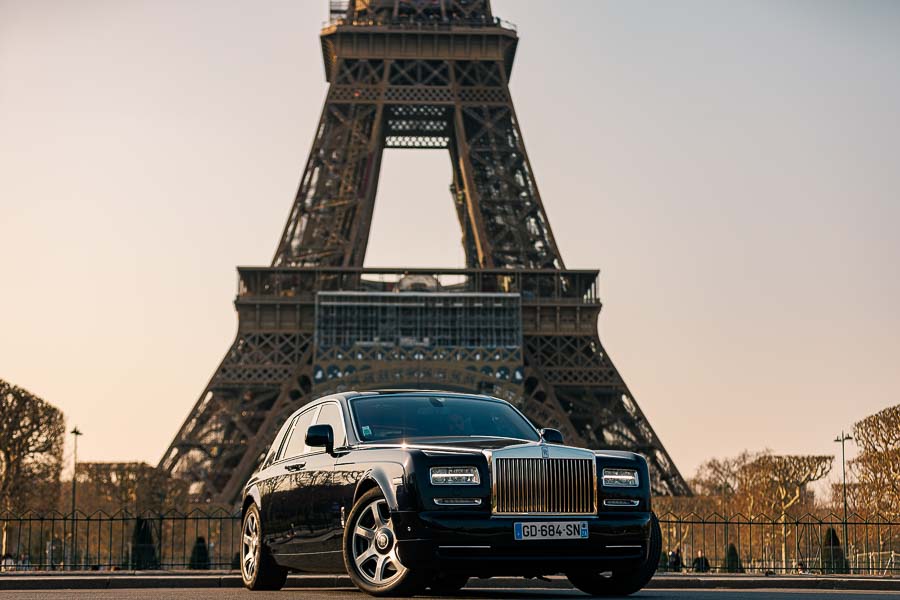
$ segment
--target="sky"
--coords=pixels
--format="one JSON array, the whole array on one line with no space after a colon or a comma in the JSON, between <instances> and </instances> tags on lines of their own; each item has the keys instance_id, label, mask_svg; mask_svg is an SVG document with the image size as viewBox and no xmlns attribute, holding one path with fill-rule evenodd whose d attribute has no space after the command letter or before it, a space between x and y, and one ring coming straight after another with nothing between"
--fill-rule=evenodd
<instances>
[{"instance_id":1,"label":"sky","mask_svg":"<svg viewBox=\"0 0 900 600\"><path fill-rule=\"evenodd\" d=\"M900 402L900 5L895 1L761 0L653 2L494 0L494 13L516 24L521 38L510 87L548 217L568 268L601 268L600 338L675 462L687 477L706 459L766 448L778 453L840 453L834 436L869 414ZM327 12L326 0L266 1L0 0L0 376L45 398L82 430L78 460L159 460L235 337L236 265L269 265L293 198L326 91L318 33ZM464 267L459 231L449 194L450 164L446 151L386 151L366 266Z\"/></svg>"}]
</instances>

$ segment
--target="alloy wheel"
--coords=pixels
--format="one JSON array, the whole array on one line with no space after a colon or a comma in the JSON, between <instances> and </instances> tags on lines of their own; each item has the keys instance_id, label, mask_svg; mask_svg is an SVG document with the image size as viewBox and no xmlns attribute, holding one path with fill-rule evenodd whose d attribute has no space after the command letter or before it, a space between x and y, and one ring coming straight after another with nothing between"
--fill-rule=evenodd
<instances>
[{"instance_id":1,"label":"alloy wheel","mask_svg":"<svg viewBox=\"0 0 900 600\"><path fill-rule=\"evenodd\" d=\"M396 537L387 503L383 498L372 500L360 513L353 525L352 554L356 569L360 575L370 583L379 586L390 585L405 573L406 569L399 560L396 549Z\"/></svg>"},{"instance_id":2,"label":"alloy wheel","mask_svg":"<svg viewBox=\"0 0 900 600\"><path fill-rule=\"evenodd\" d=\"M245 520L243 529L242 542L241 564L242 572L245 581L252 581L255 574L258 568L259 558L260 531L258 518L256 512L249 512Z\"/></svg>"}]
</instances>

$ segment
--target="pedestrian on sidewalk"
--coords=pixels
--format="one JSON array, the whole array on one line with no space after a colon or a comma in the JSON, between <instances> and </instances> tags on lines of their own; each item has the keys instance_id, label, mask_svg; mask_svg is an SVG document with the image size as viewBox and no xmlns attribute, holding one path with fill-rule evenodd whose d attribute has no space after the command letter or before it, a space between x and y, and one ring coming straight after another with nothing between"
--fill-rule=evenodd
<instances>
[{"instance_id":1,"label":"pedestrian on sidewalk","mask_svg":"<svg viewBox=\"0 0 900 600\"><path fill-rule=\"evenodd\" d=\"M708 560L705 556L702 549L697 551L697 557L693 560L692 564L692 568L694 572L699 573L706 573L710 571L710 564Z\"/></svg>"},{"instance_id":2,"label":"pedestrian on sidewalk","mask_svg":"<svg viewBox=\"0 0 900 600\"><path fill-rule=\"evenodd\" d=\"M680 547L676 547L675 551L670 551L668 558L668 570L671 572L680 572L682 568L682 560Z\"/></svg>"},{"instance_id":3,"label":"pedestrian on sidewalk","mask_svg":"<svg viewBox=\"0 0 900 600\"><path fill-rule=\"evenodd\" d=\"M0 559L0 571L5 572L12 571L16 571L16 562L12 555L6 552Z\"/></svg>"}]
</instances>

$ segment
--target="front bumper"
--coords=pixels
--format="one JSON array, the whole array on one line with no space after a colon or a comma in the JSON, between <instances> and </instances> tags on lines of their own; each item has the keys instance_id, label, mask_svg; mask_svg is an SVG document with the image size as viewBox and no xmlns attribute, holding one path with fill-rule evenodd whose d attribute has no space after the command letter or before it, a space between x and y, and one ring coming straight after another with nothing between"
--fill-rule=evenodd
<instances>
[{"instance_id":1,"label":"front bumper","mask_svg":"<svg viewBox=\"0 0 900 600\"><path fill-rule=\"evenodd\" d=\"M392 513L400 561L407 566L416 568L438 568L442 571L463 572L472 575L517 575L536 576L583 569L598 570L614 570L631 567L646 561L651 528L651 513L619 513L596 516L551 517L541 516L493 516L482 513L457 511L433 512L396 511ZM513 531L515 522L554 521L588 521L589 534L588 539L515 541Z\"/></svg>"}]
</instances>

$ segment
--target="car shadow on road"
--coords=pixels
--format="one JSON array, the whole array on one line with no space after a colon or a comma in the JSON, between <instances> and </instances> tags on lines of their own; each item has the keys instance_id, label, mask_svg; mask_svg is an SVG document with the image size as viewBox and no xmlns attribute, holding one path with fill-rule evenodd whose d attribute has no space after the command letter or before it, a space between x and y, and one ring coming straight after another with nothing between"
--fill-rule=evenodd
<instances>
[{"instance_id":1,"label":"car shadow on road","mask_svg":"<svg viewBox=\"0 0 900 600\"><path fill-rule=\"evenodd\" d=\"M427 597L455 598L462 600L493 600L497 599L540 600L588 598L587 594L574 589L520 589L498 588L476 588L472 589L466 588L450 596L431 595L426 593L416 596ZM641 598L652 598L656 597L651 591L642 593Z\"/></svg>"}]
</instances>

